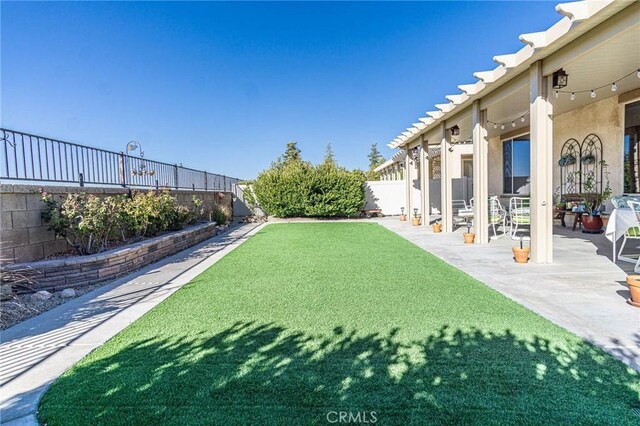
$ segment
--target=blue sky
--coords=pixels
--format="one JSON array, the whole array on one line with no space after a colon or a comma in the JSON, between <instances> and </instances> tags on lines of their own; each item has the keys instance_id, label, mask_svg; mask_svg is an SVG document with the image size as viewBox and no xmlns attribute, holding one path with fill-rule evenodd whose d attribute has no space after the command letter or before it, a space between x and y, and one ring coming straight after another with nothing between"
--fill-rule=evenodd
<instances>
[{"instance_id":1,"label":"blue sky","mask_svg":"<svg viewBox=\"0 0 640 426\"><path fill-rule=\"evenodd\" d=\"M113 150L122 150L130 139L142 142L147 158L174 163L243 178L252 178L282 152L288 140L297 140L305 159L319 163L330 141L339 163L350 168L366 168L369 146L376 141L385 157L392 152L384 145L449 94L457 93L456 85L474 82L472 72L494 68L493 55L513 52L522 47L517 35L546 29L560 18L551 2L412 2L408 3L326 2L275 3L167 2L55 3L1 2L1 124L6 127Z\"/></svg>"}]
</instances>

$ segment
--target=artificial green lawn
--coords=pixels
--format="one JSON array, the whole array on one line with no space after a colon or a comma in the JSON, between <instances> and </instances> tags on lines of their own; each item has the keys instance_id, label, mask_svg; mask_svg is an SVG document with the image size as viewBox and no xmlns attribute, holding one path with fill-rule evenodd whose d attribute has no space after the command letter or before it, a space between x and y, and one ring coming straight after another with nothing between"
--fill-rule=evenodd
<instances>
[{"instance_id":1,"label":"artificial green lawn","mask_svg":"<svg viewBox=\"0 0 640 426\"><path fill-rule=\"evenodd\" d=\"M639 405L640 377L613 358L378 225L367 223L301 223L270 225L57 379L40 404L40 420L50 425L132 424L326 424L329 411L347 411L372 421L372 410L378 424L472 423L483 424L639 424L631 408Z\"/></svg>"}]
</instances>

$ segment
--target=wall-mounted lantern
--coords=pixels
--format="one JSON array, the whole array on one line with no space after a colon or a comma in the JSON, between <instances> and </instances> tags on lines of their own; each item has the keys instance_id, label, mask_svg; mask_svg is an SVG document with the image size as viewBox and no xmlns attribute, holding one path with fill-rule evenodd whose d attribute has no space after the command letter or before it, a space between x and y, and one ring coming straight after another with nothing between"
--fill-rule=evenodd
<instances>
[{"instance_id":1,"label":"wall-mounted lantern","mask_svg":"<svg viewBox=\"0 0 640 426\"><path fill-rule=\"evenodd\" d=\"M458 125L455 125L450 129L452 137L453 136L458 136L460 133L460 129Z\"/></svg>"},{"instance_id":2,"label":"wall-mounted lantern","mask_svg":"<svg viewBox=\"0 0 640 426\"><path fill-rule=\"evenodd\" d=\"M555 90L561 89L567 86L568 84L568 75L562 68L553 73L552 78L553 89L557 89Z\"/></svg>"}]
</instances>

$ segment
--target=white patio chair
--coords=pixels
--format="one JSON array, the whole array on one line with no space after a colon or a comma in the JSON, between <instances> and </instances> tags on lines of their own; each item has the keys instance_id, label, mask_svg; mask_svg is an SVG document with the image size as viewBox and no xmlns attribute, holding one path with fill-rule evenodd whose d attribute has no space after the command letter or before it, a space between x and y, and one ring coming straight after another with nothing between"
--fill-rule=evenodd
<instances>
[{"instance_id":1,"label":"white patio chair","mask_svg":"<svg viewBox=\"0 0 640 426\"><path fill-rule=\"evenodd\" d=\"M531 221L530 216L530 199L523 197L511 197L509 205L510 229L510 235L513 240L517 239L517 233L519 228L523 226L530 226Z\"/></svg>"},{"instance_id":2,"label":"white patio chair","mask_svg":"<svg viewBox=\"0 0 640 426\"><path fill-rule=\"evenodd\" d=\"M501 204L499 198L496 196L491 196L489 199L489 223L493 230L494 235L491 239L497 239L502 237L506 234L507 230L506 225L506 219L507 215L505 210ZM502 225L502 234L498 236L498 231L499 225Z\"/></svg>"},{"instance_id":3,"label":"white patio chair","mask_svg":"<svg viewBox=\"0 0 640 426\"><path fill-rule=\"evenodd\" d=\"M640 201L632 200L627 198L626 202L629 208L634 211L635 215L635 222L632 226L628 228L624 235L624 238L619 250L617 258L620 260L635 263L634 271L637 273L640 271L640 254L637 259L627 256L621 255L628 240L640 240Z\"/></svg>"},{"instance_id":4,"label":"white patio chair","mask_svg":"<svg viewBox=\"0 0 640 426\"><path fill-rule=\"evenodd\" d=\"M466 225L468 219L459 215L461 211L468 211L469 209L465 200L452 200L452 204L453 224L456 226L461 226Z\"/></svg>"}]
</instances>

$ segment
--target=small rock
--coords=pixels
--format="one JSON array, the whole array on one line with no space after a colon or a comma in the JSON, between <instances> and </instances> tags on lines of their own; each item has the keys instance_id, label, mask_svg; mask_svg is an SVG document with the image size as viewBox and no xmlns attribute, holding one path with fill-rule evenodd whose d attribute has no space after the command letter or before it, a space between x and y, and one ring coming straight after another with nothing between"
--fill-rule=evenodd
<instances>
[{"instance_id":1,"label":"small rock","mask_svg":"<svg viewBox=\"0 0 640 426\"><path fill-rule=\"evenodd\" d=\"M74 289L72 288L68 288L63 290L60 292L60 297L65 298L71 298L76 296L76 293Z\"/></svg>"},{"instance_id":2,"label":"small rock","mask_svg":"<svg viewBox=\"0 0 640 426\"><path fill-rule=\"evenodd\" d=\"M14 295L12 286L9 284L4 284L0 285L0 301L8 300L13 298Z\"/></svg>"},{"instance_id":3,"label":"small rock","mask_svg":"<svg viewBox=\"0 0 640 426\"><path fill-rule=\"evenodd\" d=\"M38 300L43 301L50 299L52 296L53 295L49 292L45 290L42 290L35 293L34 293L32 297Z\"/></svg>"}]
</instances>

